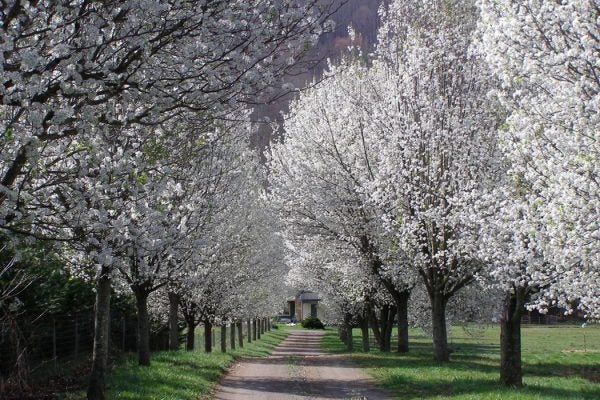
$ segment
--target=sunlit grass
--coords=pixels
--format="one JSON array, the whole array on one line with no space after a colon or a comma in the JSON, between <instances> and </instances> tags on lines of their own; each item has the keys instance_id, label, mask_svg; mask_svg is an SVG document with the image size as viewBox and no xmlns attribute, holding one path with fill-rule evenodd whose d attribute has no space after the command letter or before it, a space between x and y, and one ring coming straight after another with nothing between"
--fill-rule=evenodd
<instances>
[{"instance_id":1,"label":"sunlit grass","mask_svg":"<svg viewBox=\"0 0 600 400\"><path fill-rule=\"evenodd\" d=\"M287 336L287 329L278 329L264 334L259 340L244 344L244 348L233 350L228 349L227 353L221 353L218 348L208 354L198 351L160 352L152 354L152 363L150 367L138 367L135 354L128 355L118 367L114 369L109 378L108 385L109 398L114 399L143 400L141 399L172 400L197 399L208 394L229 366L237 359L243 357L265 357Z\"/></svg>"},{"instance_id":2,"label":"sunlit grass","mask_svg":"<svg viewBox=\"0 0 600 400\"><path fill-rule=\"evenodd\" d=\"M369 353L361 353L360 330L354 330L355 351L350 355L379 383L400 399L576 399L600 399L600 330L599 326L577 327L550 327L536 326L523 328L523 351L524 389L505 388L499 385L499 328L494 325L476 332L455 327L451 332L451 346L454 350L450 363L440 364L433 361L431 340L417 330L411 330L411 350L409 354L382 353L374 349ZM324 349L338 353L345 353L344 346L338 339L335 331L330 330L322 343Z\"/></svg>"},{"instance_id":3,"label":"sunlit grass","mask_svg":"<svg viewBox=\"0 0 600 400\"><path fill-rule=\"evenodd\" d=\"M243 348L227 349L227 353L221 353L219 347L213 348L213 352L208 354L198 350L190 352L182 350L177 352L156 352L151 354L151 367L141 367L137 365L137 355L133 353L128 353L115 363L107 378L107 399L145 400L195 400L206 398L211 392L220 378L232 364L235 360L244 357L267 357L271 352L288 334L288 329L284 327L279 329L275 329L262 335L260 340L249 343L245 342ZM70 394L67 399L82 399L86 397L84 392Z\"/></svg>"}]
</instances>

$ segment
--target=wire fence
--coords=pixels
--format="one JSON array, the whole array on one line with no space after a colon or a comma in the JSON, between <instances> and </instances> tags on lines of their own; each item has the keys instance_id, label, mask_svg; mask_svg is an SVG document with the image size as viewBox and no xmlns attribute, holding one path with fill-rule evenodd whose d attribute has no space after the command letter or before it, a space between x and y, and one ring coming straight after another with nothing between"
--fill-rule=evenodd
<instances>
[{"instance_id":1,"label":"wire fence","mask_svg":"<svg viewBox=\"0 0 600 400\"><path fill-rule=\"evenodd\" d=\"M8 318L0 319L0 398L7 399L44 398L40 393L64 390L65 387L85 384L85 378L88 374L93 349L94 325L93 313L73 315L45 315L29 319L22 316L18 322ZM124 352L137 351L137 320L135 315L122 315L113 312L110 319L109 353L113 359ZM238 325L228 323L222 336L221 326L213 326L210 338L213 352L238 348L240 344ZM151 328L150 345L152 351L168 350L169 345L169 336L166 324L156 324ZM269 330L270 326L266 319L256 320L256 333L254 323L242 322L242 343L259 339L261 334ZM200 325L195 331L194 351L203 352L205 348L204 326ZM185 329L180 334L181 350L185 348Z\"/></svg>"},{"instance_id":2,"label":"wire fence","mask_svg":"<svg viewBox=\"0 0 600 400\"><path fill-rule=\"evenodd\" d=\"M0 321L0 398L37 398L42 387L52 391L52 385L69 385L77 379L87 374L93 349L94 329L94 319L92 313L71 315L44 315L33 317L19 316L18 320L6 315ZM135 316L126 316L115 313L110 320L110 351L112 355L136 349L137 324ZM25 397L25 393L33 393L29 397ZM162 342L154 337L154 342Z\"/></svg>"}]
</instances>

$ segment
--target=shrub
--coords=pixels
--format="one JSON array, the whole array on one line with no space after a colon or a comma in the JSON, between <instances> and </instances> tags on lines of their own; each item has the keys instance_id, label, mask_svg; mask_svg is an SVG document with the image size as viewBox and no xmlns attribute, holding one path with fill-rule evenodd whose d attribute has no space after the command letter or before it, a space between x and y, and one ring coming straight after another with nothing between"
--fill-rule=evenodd
<instances>
[{"instance_id":1,"label":"shrub","mask_svg":"<svg viewBox=\"0 0 600 400\"><path fill-rule=\"evenodd\" d=\"M308 317L301 321L301 323L302 327L308 329L324 329L324 324L316 317Z\"/></svg>"}]
</instances>

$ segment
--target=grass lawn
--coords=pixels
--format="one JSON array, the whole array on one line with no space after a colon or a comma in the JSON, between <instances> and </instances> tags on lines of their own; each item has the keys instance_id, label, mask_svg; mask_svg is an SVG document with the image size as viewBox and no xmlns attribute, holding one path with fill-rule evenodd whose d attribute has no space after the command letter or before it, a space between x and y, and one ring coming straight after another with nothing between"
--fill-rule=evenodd
<instances>
[{"instance_id":1,"label":"grass lawn","mask_svg":"<svg viewBox=\"0 0 600 400\"><path fill-rule=\"evenodd\" d=\"M585 328L573 326L527 326L522 329L522 353L525 387L521 389L505 388L499 385L499 326L490 326L484 329L465 329L458 327L452 328L450 342L454 351L450 363L442 364L433 361L431 340L419 330L410 330L411 350L409 354L383 353L372 349L371 353L362 353L360 331L356 328L353 333L355 350L350 356L366 369L367 373L399 399L562 399L600 399L600 326L589 325ZM329 329L322 343L324 350L336 353L347 353L334 330Z\"/></svg>"},{"instance_id":2,"label":"grass lawn","mask_svg":"<svg viewBox=\"0 0 600 400\"><path fill-rule=\"evenodd\" d=\"M219 347L213 348L213 353L207 354L201 351L157 352L151 353L151 367L141 367L137 365L137 353L128 353L116 362L108 376L107 383L107 398L112 399L143 400L198 400L209 394L216 383L230 365L237 359L244 357L265 357L287 336L289 329L280 325L280 329L275 329L262 335L260 340L250 343L244 342L244 349L229 350L225 353L221 353ZM84 392L70 394L66 399L72 400L85 398Z\"/></svg>"}]
</instances>

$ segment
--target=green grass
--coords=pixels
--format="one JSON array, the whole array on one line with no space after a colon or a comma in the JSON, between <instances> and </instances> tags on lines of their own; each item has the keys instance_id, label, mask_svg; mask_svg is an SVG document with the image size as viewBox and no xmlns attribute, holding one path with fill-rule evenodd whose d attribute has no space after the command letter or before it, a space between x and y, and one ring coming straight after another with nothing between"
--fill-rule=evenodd
<instances>
[{"instance_id":1,"label":"green grass","mask_svg":"<svg viewBox=\"0 0 600 400\"><path fill-rule=\"evenodd\" d=\"M196 400L208 396L220 378L234 361L243 357L265 357L288 335L288 329L280 327L262 335L260 340L249 343L245 340L243 349L232 350L228 348L227 353L221 353L219 347L213 347L213 352L208 354L200 351L158 352L151 353L151 367L141 367L137 365L137 353L127 353L116 362L107 378L107 399L145 400ZM85 392L71 394L65 398L72 400L85 398Z\"/></svg>"},{"instance_id":2,"label":"green grass","mask_svg":"<svg viewBox=\"0 0 600 400\"><path fill-rule=\"evenodd\" d=\"M600 326L585 327L548 327L536 326L523 328L522 344L524 379L524 389L503 388L499 383L499 329L496 325L476 332L455 327L451 331L451 347L456 351L452 354L450 363L440 364L433 361L431 340L423 335L419 330L410 330L411 350L408 354L384 353L374 350L369 353L360 353L361 345L360 330L353 331L355 352L348 355L365 368L367 373L399 399L504 399L524 400L531 399L600 399ZM346 353L344 346L338 339L335 331L329 329L322 343L323 349L336 353Z\"/></svg>"}]
</instances>

